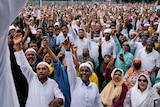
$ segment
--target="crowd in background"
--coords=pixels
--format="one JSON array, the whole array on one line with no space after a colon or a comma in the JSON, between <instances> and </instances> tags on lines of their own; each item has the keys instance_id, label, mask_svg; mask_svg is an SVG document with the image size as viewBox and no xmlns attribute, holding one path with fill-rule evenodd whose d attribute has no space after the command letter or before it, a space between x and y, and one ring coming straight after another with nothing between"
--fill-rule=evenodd
<instances>
[{"instance_id":1,"label":"crowd in background","mask_svg":"<svg viewBox=\"0 0 160 107\"><path fill-rule=\"evenodd\" d=\"M57 83L63 94L67 103L63 106L70 107L74 107L78 104L82 104L80 107L88 106L86 107L102 107L101 101L104 107L119 107L123 105L125 107L153 107L153 101L159 98L158 94L158 90L160 90L160 86L157 81L160 76L160 5L154 4L110 4L91 3L87 5L83 3L81 5L77 4L72 4L64 7L61 5L56 5L52 4L49 6L45 5L41 6L32 4L27 4L19 14L19 15L14 21L9 28L8 43L10 48L12 72L14 79L19 100L22 107L26 104L27 96L32 93L27 94L31 89L29 80L21 74L21 66L23 66L20 62L16 62L17 58L14 55L15 50L20 48L15 47L15 42L14 38L17 33L23 35L20 45L24 52L26 58L34 73L37 72L37 64L42 61L46 62L49 66L49 78L54 79ZM80 85L81 83L79 79L74 79L79 76L86 86L85 88ZM89 82L85 81L88 77L92 82L96 84L96 87ZM87 97L95 98L95 101ZM84 68L88 66L88 69ZM153 85L154 89L151 89ZM77 94L83 92L83 94ZM91 73L87 72L91 71ZM154 85L157 82L155 86Z\"/></svg>"}]
</instances>

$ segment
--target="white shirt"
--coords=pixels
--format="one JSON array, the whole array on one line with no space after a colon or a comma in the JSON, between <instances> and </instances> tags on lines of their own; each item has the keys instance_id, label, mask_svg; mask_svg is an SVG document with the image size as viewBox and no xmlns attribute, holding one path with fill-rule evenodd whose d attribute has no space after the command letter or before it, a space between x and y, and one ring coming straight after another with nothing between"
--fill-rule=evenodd
<instances>
[{"instance_id":1,"label":"white shirt","mask_svg":"<svg viewBox=\"0 0 160 107\"><path fill-rule=\"evenodd\" d=\"M101 45L102 50L102 54L103 58L106 54L113 56L111 57L116 58L116 45L114 41L110 39L109 41L103 40L102 47Z\"/></svg>"},{"instance_id":2,"label":"white shirt","mask_svg":"<svg viewBox=\"0 0 160 107\"><path fill-rule=\"evenodd\" d=\"M48 78L48 80L44 83L42 84L39 80L36 74L32 69L29 64L25 56L23 51L22 50L20 51L15 52L15 55L17 63L20 67L21 70L23 74L26 78L29 85L28 98L27 97L26 107L49 107L48 105L53 99L58 98L62 98L64 102L64 97L62 93L58 87L58 84L52 79Z\"/></svg>"},{"instance_id":3,"label":"white shirt","mask_svg":"<svg viewBox=\"0 0 160 107\"><path fill-rule=\"evenodd\" d=\"M102 103L101 103L99 94L97 86L94 83L90 82L91 83L87 86L85 85L79 77L76 77L76 73L75 68L73 61L72 54L71 52L65 52L66 60L66 62L70 62L71 63L67 63L67 71L69 79L70 84L71 96L71 106L69 107L103 107Z\"/></svg>"},{"instance_id":4,"label":"white shirt","mask_svg":"<svg viewBox=\"0 0 160 107\"><path fill-rule=\"evenodd\" d=\"M0 0L0 17L1 15L0 23L1 27L0 25L0 83L0 107L19 107L19 104L15 87L11 71L10 62L9 52L8 45L8 30L10 25L18 15L20 11L25 5L27 2L27 0Z\"/></svg>"},{"instance_id":5,"label":"white shirt","mask_svg":"<svg viewBox=\"0 0 160 107\"><path fill-rule=\"evenodd\" d=\"M140 50L138 54L138 58L140 58L142 62L142 66L145 70L150 71L156 66L160 68L160 54L156 51L153 49L151 53L147 54L146 49L145 51L145 47L144 49Z\"/></svg>"},{"instance_id":6,"label":"white shirt","mask_svg":"<svg viewBox=\"0 0 160 107\"><path fill-rule=\"evenodd\" d=\"M63 33L61 34L60 35L56 37L56 45L60 45L60 43L64 42L65 39L68 39L64 37ZM73 45L75 43L74 39L72 35L68 34L67 37L69 37L69 39ZM64 47L61 47L61 51L65 52L65 51Z\"/></svg>"},{"instance_id":7,"label":"white shirt","mask_svg":"<svg viewBox=\"0 0 160 107\"><path fill-rule=\"evenodd\" d=\"M86 38L80 39L78 36L77 39L75 41L75 45L78 46L77 53L78 58L80 56L82 56L83 50L85 48L89 49L89 43L90 41Z\"/></svg>"},{"instance_id":8,"label":"white shirt","mask_svg":"<svg viewBox=\"0 0 160 107\"><path fill-rule=\"evenodd\" d=\"M141 42L133 42L131 39L130 46L136 48L135 50L134 57L135 59L137 57L140 50L145 48L145 46L143 46Z\"/></svg>"},{"instance_id":9,"label":"white shirt","mask_svg":"<svg viewBox=\"0 0 160 107\"><path fill-rule=\"evenodd\" d=\"M89 51L91 58L93 58L96 64L97 62L98 64L99 49L98 51L99 48L98 43L94 42L96 41L90 40Z\"/></svg>"}]
</instances>

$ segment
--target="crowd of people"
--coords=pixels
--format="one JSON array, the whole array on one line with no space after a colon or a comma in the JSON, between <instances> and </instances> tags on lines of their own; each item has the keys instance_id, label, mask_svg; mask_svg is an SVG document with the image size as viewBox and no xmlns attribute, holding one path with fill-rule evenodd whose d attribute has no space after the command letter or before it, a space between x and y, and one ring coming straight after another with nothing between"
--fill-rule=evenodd
<instances>
[{"instance_id":1,"label":"crowd of people","mask_svg":"<svg viewBox=\"0 0 160 107\"><path fill-rule=\"evenodd\" d=\"M45 5L41 6L32 4L27 4L8 28L8 44L9 48L12 73L19 101L21 107L49 107L62 107L60 106L69 107L147 107L155 107L155 100L159 99L160 86L159 81L153 82L155 79L160 78L160 0L154 4L129 3L127 4L103 4L97 3L83 4L72 4L65 6L52 4L49 6Z\"/></svg>"}]
</instances>

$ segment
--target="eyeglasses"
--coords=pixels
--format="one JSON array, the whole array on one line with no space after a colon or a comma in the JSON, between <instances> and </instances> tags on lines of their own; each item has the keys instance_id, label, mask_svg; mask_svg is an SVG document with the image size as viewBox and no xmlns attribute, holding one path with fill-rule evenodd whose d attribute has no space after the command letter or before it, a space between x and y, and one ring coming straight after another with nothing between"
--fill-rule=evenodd
<instances>
[{"instance_id":1,"label":"eyeglasses","mask_svg":"<svg viewBox=\"0 0 160 107\"><path fill-rule=\"evenodd\" d=\"M80 69L80 72L89 72L89 70L85 69Z\"/></svg>"},{"instance_id":2,"label":"eyeglasses","mask_svg":"<svg viewBox=\"0 0 160 107\"><path fill-rule=\"evenodd\" d=\"M144 81L142 82L149 82L147 80L139 79L138 78L138 82Z\"/></svg>"}]
</instances>

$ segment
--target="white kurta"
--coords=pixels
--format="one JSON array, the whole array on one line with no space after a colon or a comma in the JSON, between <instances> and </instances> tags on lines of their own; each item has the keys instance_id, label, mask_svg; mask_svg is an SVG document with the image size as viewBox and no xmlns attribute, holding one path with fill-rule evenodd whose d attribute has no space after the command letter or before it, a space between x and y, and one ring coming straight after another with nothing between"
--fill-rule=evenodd
<instances>
[{"instance_id":1,"label":"white kurta","mask_svg":"<svg viewBox=\"0 0 160 107\"><path fill-rule=\"evenodd\" d=\"M80 56L82 56L83 50L85 48L89 49L89 42L90 42L87 38L79 39L79 37L77 37L75 41L75 45L78 46L77 53L78 58Z\"/></svg>"},{"instance_id":2,"label":"white kurta","mask_svg":"<svg viewBox=\"0 0 160 107\"><path fill-rule=\"evenodd\" d=\"M71 63L67 63L67 71L69 79L71 92L71 106L69 107L103 107L102 102L101 104L99 92L97 87L94 83L90 82L91 83L87 86L85 85L79 77L76 77L76 73L75 68L73 61L72 54L71 52L67 52L65 53L66 61L66 62L70 62Z\"/></svg>"},{"instance_id":3,"label":"white kurta","mask_svg":"<svg viewBox=\"0 0 160 107\"><path fill-rule=\"evenodd\" d=\"M147 54L146 50L144 49L146 48L142 49L143 50L139 51L138 56L139 59L140 57L142 64L142 66L145 70L150 71L155 67L155 66L160 67L160 54L156 51L153 49L153 51L151 53Z\"/></svg>"},{"instance_id":4,"label":"white kurta","mask_svg":"<svg viewBox=\"0 0 160 107\"><path fill-rule=\"evenodd\" d=\"M109 41L103 40L102 47L101 45L102 50L102 54L103 58L105 55L109 55L113 57L114 58L116 58L116 46L115 42L111 39Z\"/></svg>"},{"instance_id":5,"label":"white kurta","mask_svg":"<svg viewBox=\"0 0 160 107\"><path fill-rule=\"evenodd\" d=\"M64 97L62 93L58 87L58 84L52 79L48 78L48 80L44 83L42 84L39 80L35 72L34 73L28 62L26 58L25 57L24 53L21 49L21 51L15 52L15 55L17 63L20 67L21 70L23 74L26 78L28 82L29 86L28 96L26 104L26 107L49 107L48 104L55 98L62 98L64 102Z\"/></svg>"},{"instance_id":6,"label":"white kurta","mask_svg":"<svg viewBox=\"0 0 160 107\"><path fill-rule=\"evenodd\" d=\"M140 50L145 48L145 46L143 46L141 42L133 42L133 40L131 40L130 45L130 46L135 48L134 58L136 58L137 57Z\"/></svg>"},{"instance_id":7,"label":"white kurta","mask_svg":"<svg viewBox=\"0 0 160 107\"><path fill-rule=\"evenodd\" d=\"M19 107L19 104L15 87L11 71L10 62L9 54L8 43L8 30L10 25L18 15L20 11L25 5L27 1L28 0L0 0L0 17L1 15L0 22L0 57L0 107Z\"/></svg>"}]
</instances>

